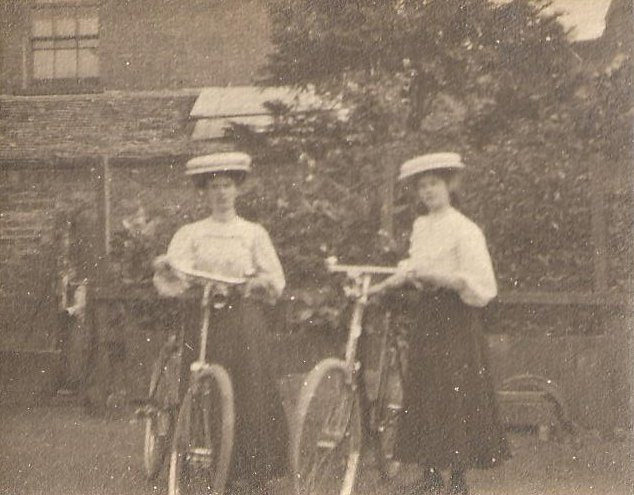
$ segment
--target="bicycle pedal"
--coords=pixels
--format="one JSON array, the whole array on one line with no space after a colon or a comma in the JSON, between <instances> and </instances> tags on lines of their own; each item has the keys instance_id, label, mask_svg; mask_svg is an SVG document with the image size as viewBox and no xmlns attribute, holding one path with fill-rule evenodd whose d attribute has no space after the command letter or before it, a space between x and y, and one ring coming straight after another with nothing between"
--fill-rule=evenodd
<instances>
[{"instance_id":1,"label":"bicycle pedal","mask_svg":"<svg viewBox=\"0 0 634 495\"><path fill-rule=\"evenodd\" d=\"M136 409L134 413L134 416L139 419L149 417L156 415L158 410L155 406L151 405L148 404L143 406Z\"/></svg>"},{"instance_id":2,"label":"bicycle pedal","mask_svg":"<svg viewBox=\"0 0 634 495\"><path fill-rule=\"evenodd\" d=\"M195 468L200 469L210 469L212 465L213 453L213 449L201 448L195 448L188 451L187 459L190 464Z\"/></svg>"},{"instance_id":3,"label":"bicycle pedal","mask_svg":"<svg viewBox=\"0 0 634 495\"><path fill-rule=\"evenodd\" d=\"M329 449L334 449L338 443L334 440L319 440L317 443L318 448Z\"/></svg>"},{"instance_id":4,"label":"bicycle pedal","mask_svg":"<svg viewBox=\"0 0 634 495\"><path fill-rule=\"evenodd\" d=\"M199 373L210 369L211 367L212 366L208 363L204 361L195 361L191 363L190 367L190 371L194 373Z\"/></svg>"}]
</instances>

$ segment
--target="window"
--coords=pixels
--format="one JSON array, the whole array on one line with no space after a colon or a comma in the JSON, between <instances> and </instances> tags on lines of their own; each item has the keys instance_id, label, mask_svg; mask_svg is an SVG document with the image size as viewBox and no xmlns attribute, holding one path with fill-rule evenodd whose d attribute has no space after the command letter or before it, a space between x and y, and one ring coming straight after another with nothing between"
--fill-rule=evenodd
<instances>
[{"instance_id":1,"label":"window","mask_svg":"<svg viewBox=\"0 0 634 495\"><path fill-rule=\"evenodd\" d=\"M84 80L94 80L99 77L99 60L98 56L99 30L98 8L94 5L64 2L49 2L39 3L33 7L31 40L32 52L32 76L35 81L63 80L80 82Z\"/></svg>"}]
</instances>

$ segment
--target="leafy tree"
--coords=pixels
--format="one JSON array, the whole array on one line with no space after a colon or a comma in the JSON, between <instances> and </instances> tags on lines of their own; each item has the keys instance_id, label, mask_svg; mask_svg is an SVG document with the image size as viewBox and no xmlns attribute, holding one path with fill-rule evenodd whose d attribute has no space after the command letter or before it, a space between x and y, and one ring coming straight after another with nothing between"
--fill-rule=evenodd
<instances>
[{"instance_id":1,"label":"leafy tree","mask_svg":"<svg viewBox=\"0 0 634 495\"><path fill-rule=\"evenodd\" d=\"M343 204L344 193L327 199L343 206L348 222L362 222L364 213L379 218L383 184L393 178L399 163L416 153L451 149L465 154L473 172L461 207L487 228L503 288L577 288L591 286L591 272L575 269L589 263L589 207L582 189L587 186L587 169L576 162L581 149L575 133L574 94L584 77L557 17L545 14L542 6L518 0L499 5L483 0L450 0L444 1L282 0L272 5L274 53L269 61L267 83L313 88L327 100L350 110L347 120L341 122L328 113L299 117L279 107L272 135L251 142L243 128L240 133L246 147L262 156L282 156L302 169L296 158L306 153L314 158L313 172L304 171L304 177L326 177L340 186L356 187L370 203L369 208L348 209ZM367 261L378 259L379 238L337 242L342 233L323 231L321 235L341 257L350 257L345 242L363 246ZM397 228L405 239L413 212L397 207ZM300 189L309 185L294 178ZM283 190L286 178L277 176ZM296 243L303 235L291 234Z\"/></svg>"},{"instance_id":2,"label":"leafy tree","mask_svg":"<svg viewBox=\"0 0 634 495\"><path fill-rule=\"evenodd\" d=\"M437 1L403 0L382 2L357 0L281 0L272 6L273 38L276 49L270 60L268 82L304 86L314 83L318 90L340 98L355 109L353 115L366 130L373 130L373 138L395 139L405 132L417 132L439 94L444 94L464 109L470 134L479 143L487 142L517 118L540 118L574 90L577 79L574 69L575 61L563 29L554 15L545 15L542 8L525 1L517 0L501 5L484 0L455 0ZM404 98L399 98L398 89L404 89Z\"/></svg>"}]
</instances>

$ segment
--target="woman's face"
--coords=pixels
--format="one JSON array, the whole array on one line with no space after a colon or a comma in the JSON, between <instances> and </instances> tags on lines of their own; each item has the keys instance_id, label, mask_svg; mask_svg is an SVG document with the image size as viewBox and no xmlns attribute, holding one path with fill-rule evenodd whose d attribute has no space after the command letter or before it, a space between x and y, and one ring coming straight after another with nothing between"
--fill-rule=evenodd
<instances>
[{"instance_id":1,"label":"woman's face","mask_svg":"<svg viewBox=\"0 0 634 495\"><path fill-rule=\"evenodd\" d=\"M425 206L430 211L438 211L450 205L450 197L451 187L449 182L438 174L430 173L425 173L418 178L417 187L418 196Z\"/></svg>"},{"instance_id":2,"label":"woman's face","mask_svg":"<svg viewBox=\"0 0 634 495\"><path fill-rule=\"evenodd\" d=\"M208 196L212 210L216 212L221 212L231 210L235 207L235 203L238 193L238 187L234 179L228 175L220 174L211 178L208 184Z\"/></svg>"}]
</instances>

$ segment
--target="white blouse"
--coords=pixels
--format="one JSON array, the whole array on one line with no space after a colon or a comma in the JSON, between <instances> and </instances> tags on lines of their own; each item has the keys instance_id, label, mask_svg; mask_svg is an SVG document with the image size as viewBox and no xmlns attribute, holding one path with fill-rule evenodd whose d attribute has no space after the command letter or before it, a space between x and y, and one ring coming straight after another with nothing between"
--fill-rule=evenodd
<instances>
[{"instance_id":1,"label":"white blouse","mask_svg":"<svg viewBox=\"0 0 634 495\"><path fill-rule=\"evenodd\" d=\"M181 227L172 238L167 253L167 258L175 264L184 268L199 270L229 277L242 277L253 276L268 282L275 298L280 296L285 286L285 279L282 267L268 233L262 226L239 217L227 222L217 222L210 217Z\"/></svg>"},{"instance_id":2,"label":"white blouse","mask_svg":"<svg viewBox=\"0 0 634 495\"><path fill-rule=\"evenodd\" d=\"M418 217L414 223L410 241L409 257L399 263L399 271L413 274L415 278L417 270L423 274L429 270L461 281L459 295L464 303L471 306L483 307L497 295L497 287L490 256L483 233L478 226L453 207L441 212Z\"/></svg>"}]
</instances>

